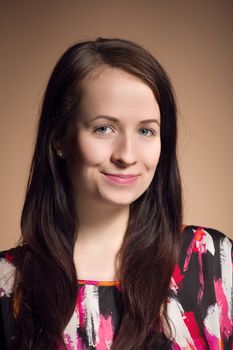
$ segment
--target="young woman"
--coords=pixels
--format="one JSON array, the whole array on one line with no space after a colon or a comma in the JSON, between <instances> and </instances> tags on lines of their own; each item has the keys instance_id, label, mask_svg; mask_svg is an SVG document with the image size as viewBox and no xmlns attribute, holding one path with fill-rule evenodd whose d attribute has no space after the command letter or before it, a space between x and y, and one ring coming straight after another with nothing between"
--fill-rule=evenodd
<instances>
[{"instance_id":1,"label":"young woman","mask_svg":"<svg viewBox=\"0 0 233 350\"><path fill-rule=\"evenodd\" d=\"M171 84L165 71L153 56L137 44L127 40L98 38L94 41L80 42L68 49L60 59L52 72L45 94L39 122L38 132L21 220L22 239L17 247L1 253L0 265L1 273L0 285L1 293L1 349L31 349L35 350L60 349L137 350L150 349L230 349L232 338L231 297L232 279L231 240L216 230L192 226L182 226L182 207L180 178L176 155L176 107Z\"/></svg>"}]
</instances>

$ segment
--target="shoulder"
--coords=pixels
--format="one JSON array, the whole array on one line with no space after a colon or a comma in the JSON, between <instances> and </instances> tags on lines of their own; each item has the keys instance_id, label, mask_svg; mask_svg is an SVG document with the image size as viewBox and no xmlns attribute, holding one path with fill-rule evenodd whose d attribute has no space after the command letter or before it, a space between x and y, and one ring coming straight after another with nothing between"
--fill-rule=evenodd
<instances>
[{"instance_id":1,"label":"shoulder","mask_svg":"<svg viewBox=\"0 0 233 350\"><path fill-rule=\"evenodd\" d=\"M9 249L9 250L0 251L0 297L10 297L12 293L14 285L16 268L17 262L18 257L25 251L24 246L17 246L19 247Z\"/></svg>"},{"instance_id":2,"label":"shoulder","mask_svg":"<svg viewBox=\"0 0 233 350\"><path fill-rule=\"evenodd\" d=\"M199 226L192 225L188 225L183 227L182 234L182 238L181 255L188 255L192 253L206 254L207 253L218 258L220 253L222 254L226 253L228 254L232 252L232 248L233 244L232 239L225 234L221 232L216 229Z\"/></svg>"},{"instance_id":3,"label":"shoulder","mask_svg":"<svg viewBox=\"0 0 233 350\"><path fill-rule=\"evenodd\" d=\"M24 246L20 246L3 251L0 251L0 334L1 344L5 350L5 348L12 348L10 343L12 338L15 334L15 316L18 309L18 304L14 294L15 290L15 284L17 277L17 272L19 264L19 257L25 256L25 244Z\"/></svg>"},{"instance_id":4,"label":"shoulder","mask_svg":"<svg viewBox=\"0 0 233 350\"><path fill-rule=\"evenodd\" d=\"M232 252L233 244L232 240L223 233L213 228L208 228L199 226L189 225L184 228L182 232L182 242L179 259L179 265L184 274L191 279L196 276L201 284L204 279L206 283L211 280L224 282L226 280L232 281Z\"/></svg>"},{"instance_id":5,"label":"shoulder","mask_svg":"<svg viewBox=\"0 0 233 350\"><path fill-rule=\"evenodd\" d=\"M183 225L182 230L182 232L183 236L187 238L188 237L193 238L194 236L196 240L200 240L204 237L208 240L215 240L213 241L218 242L221 240L226 238L230 241L232 242L232 239L229 237L224 233L214 228L204 227L205 226L189 225Z\"/></svg>"},{"instance_id":6,"label":"shoulder","mask_svg":"<svg viewBox=\"0 0 233 350\"><path fill-rule=\"evenodd\" d=\"M231 342L233 328L232 313L233 308L232 299L232 240L218 230L199 226L190 225L183 228L182 233L182 243L178 263L172 276L171 287L172 292L168 310L169 317L176 331L175 339L182 349L191 344L193 349L198 349L200 343L204 350L206 344L216 349L227 348ZM193 332L195 327L196 333Z\"/></svg>"}]
</instances>

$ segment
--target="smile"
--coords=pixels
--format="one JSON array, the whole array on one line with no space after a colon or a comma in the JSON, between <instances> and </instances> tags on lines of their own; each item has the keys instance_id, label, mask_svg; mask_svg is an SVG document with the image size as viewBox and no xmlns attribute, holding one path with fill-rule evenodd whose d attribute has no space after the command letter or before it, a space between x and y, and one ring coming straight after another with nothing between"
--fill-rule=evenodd
<instances>
[{"instance_id":1,"label":"smile","mask_svg":"<svg viewBox=\"0 0 233 350\"><path fill-rule=\"evenodd\" d=\"M132 184L136 182L139 176L139 175L130 174L124 175L126 174L117 174L103 173L107 179L111 182L116 184L127 185Z\"/></svg>"}]
</instances>

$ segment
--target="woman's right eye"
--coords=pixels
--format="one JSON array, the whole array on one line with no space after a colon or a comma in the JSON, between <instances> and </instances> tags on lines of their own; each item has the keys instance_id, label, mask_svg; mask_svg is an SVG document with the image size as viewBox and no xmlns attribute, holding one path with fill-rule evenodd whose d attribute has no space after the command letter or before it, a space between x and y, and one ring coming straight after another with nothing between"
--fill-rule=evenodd
<instances>
[{"instance_id":1,"label":"woman's right eye","mask_svg":"<svg viewBox=\"0 0 233 350\"><path fill-rule=\"evenodd\" d=\"M98 127L94 129L94 133L101 134L109 134L113 132L113 129L111 127L107 126L102 126Z\"/></svg>"}]
</instances>

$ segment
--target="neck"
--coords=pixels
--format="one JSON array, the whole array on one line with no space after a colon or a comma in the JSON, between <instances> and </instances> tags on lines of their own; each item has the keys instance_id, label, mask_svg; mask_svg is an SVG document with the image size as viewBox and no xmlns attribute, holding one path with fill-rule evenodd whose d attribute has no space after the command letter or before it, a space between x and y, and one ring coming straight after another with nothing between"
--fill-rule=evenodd
<instances>
[{"instance_id":1,"label":"neck","mask_svg":"<svg viewBox=\"0 0 233 350\"><path fill-rule=\"evenodd\" d=\"M98 203L98 205L87 203L89 204L85 206L83 202L81 206L77 205L78 219L79 223L78 228L78 240L81 244L92 242L96 242L100 245L105 243L109 245L110 241L112 245L117 244L121 244L127 228L129 215L129 206L112 206L105 204Z\"/></svg>"},{"instance_id":2,"label":"neck","mask_svg":"<svg viewBox=\"0 0 233 350\"><path fill-rule=\"evenodd\" d=\"M74 260L77 273L80 279L102 280L106 281L114 280L119 278L119 253L128 224L129 210L129 206L121 207L111 207L109 204L104 206L99 203L97 206L91 205L85 206L83 202L79 209L77 208L79 223L77 238L74 249Z\"/></svg>"}]
</instances>

